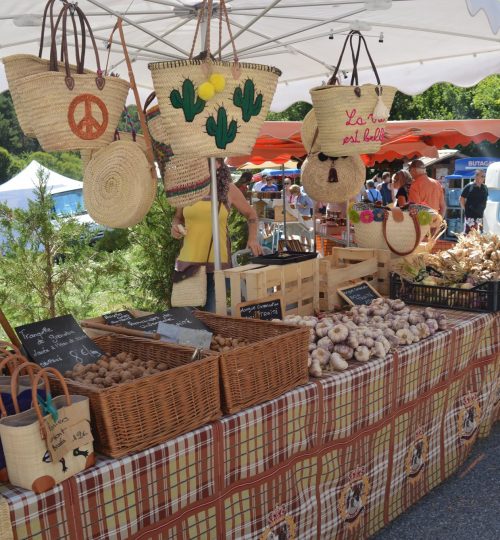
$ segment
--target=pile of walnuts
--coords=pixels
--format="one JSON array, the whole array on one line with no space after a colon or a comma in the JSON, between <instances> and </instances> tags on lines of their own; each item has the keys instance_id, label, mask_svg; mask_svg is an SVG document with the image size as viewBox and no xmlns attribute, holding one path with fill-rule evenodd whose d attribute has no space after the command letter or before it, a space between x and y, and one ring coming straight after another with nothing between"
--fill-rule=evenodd
<instances>
[{"instance_id":1,"label":"pile of walnuts","mask_svg":"<svg viewBox=\"0 0 500 540\"><path fill-rule=\"evenodd\" d=\"M168 365L162 362L150 361L145 361L134 357L131 353L122 352L115 355L106 354L99 359L96 363L84 365L80 363L76 364L71 371L65 372L65 377L72 380L88 385L92 385L102 389L111 387L140 378L144 376L156 374L169 369Z\"/></svg>"},{"instance_id":2,"label":"pile of walnuts","mask_svg":"<svg viewBox=\"0 0 500 540\"><path fill-rule=\"evenodd\" d=\"M226 338L220 335L213 335L211 342L210 349L219 352L226 352L233 349L237 347L245 346L250 344L250 341L243 338Z\"/></svg>"}]
</instances>

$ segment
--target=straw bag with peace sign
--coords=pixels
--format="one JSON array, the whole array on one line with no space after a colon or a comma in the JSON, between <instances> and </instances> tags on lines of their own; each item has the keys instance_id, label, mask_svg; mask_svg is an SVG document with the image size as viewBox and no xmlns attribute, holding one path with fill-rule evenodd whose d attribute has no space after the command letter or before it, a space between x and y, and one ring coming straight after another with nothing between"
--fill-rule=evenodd
<instances>
[{"instance_id":1,"label":"straw bag with peace sign","mask_svg":"<svg viewBox=\"0 0 500 540\"><path fill-rule=\"evenodd\" d=\"M49 151L91 149L103 147L112 141L129 89L129 83L116 77L105 77L102 71L96 42L87 18L77 4L63 3L63 7L52 29L51 42L51 54L48 71L38 72L22 78L17 82L16 95L22 105L29 124L44 150ZM76 73L72 72L69 62L67 25L68 17L72 21L75 38L76 60ZM84 71L86 37L90 37L97 65L97 74ZM62 38L61 47L64 71L59 71L61 65L57 63L56 42L56 33L62 25ZM80 27L81 43L77 39L77 21ZM50 8L52 13L52 2Z\"/></svg>"},{"instance_id":2,"label":"straw bag with peace sign","mask_svg":"<svg viewBox=\"0 0 500 540\"><path fill-rule=\"evenodd\" d=\"M375 152L379 150L384 138L384 131L389 115L391 106L395 96L396 88L388 86L382 86L377 70L368 49L365 38L357 31L350 31L346 39L334 72L327 85L316 87L310 90L319 130L320 151L329 156L349 156ZM377 81L377 85L368 84L359 86L358 81L358 63L362 44L364 46ZM353 63L353 68L350 86L340 86L336 84L339 71L344 53L349 41ZM354 42L358 38L357 48Z\"/></svg>"},{"instance_id":3,"label":"straw bag with peace sign","mask_svg":"<svg viewBox=\"0 0 500 540\"><path fill-rule=\"evenodd\" d=\"M159 104L165 135L161 140L170 142L175 156L200 156L211 157L249 154L269 109L281 71L273 67L257 64L239 63L224 0L219 1L219 60L213 60L210 50L210 26L212 14L212 0L204 0L199 13L198 22L189 59L149 64ZM233 62L221 61L221 36L223 15L226 23L233 52ZM207 25L205 51L196 59L192 58L201 20L206 13Z\"/></svg>"},{"instance_id":4,"label":"straw bag with peace sign","mask_svg":"<svg viewBox=\"0 0 500 540\"><path fill-rule=\"evenodd\" d=\"M4 450L9 480L13 485L41 493L50 489L55 485L85 469L95 463L90 422L89 401L87 397L74 395L70 396L64 379L55 368L43 368L33 363L25 363L18 366L12 375L14 386L21 371L35 371L31 389L32 409L2 418L0 422L0 435ZM65 395L52 398L50 390L49 374L57 378ZM40 380L43 380L46 393L45 399L41 399L37 394ZM13 399L16 392L12 392ZM2 401L0 407L4 409Z\"/></svg>"}]
</instances>

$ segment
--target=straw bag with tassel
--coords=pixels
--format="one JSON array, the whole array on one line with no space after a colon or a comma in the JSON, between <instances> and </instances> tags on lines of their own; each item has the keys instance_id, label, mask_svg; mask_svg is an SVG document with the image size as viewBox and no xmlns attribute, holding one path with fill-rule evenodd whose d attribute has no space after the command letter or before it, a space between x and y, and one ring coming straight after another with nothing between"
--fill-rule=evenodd
<instances>
[{"instance_id":1,"label":"straw bag with tassel","mask_svg":"<svg viewBox=\"0 0 500 540\"><path fill-rule=\"evenodd\" d=\"M4 451L10 484L40 493L47 491L57 484L89 467L94 465L93 440L90 427L89 397L74 395L70 396L64 379L55 368L43 368L33 363L25 363L17 367L12 376L15 380L23 369L37 370L32 383L32 408L14 415L5 417L0 420L0 435ZM57 378L65 394L52 399L48 374ZM39 381L43 379L46 393L45 399L41 401L38 395Z\"/></svg>"},{"instance_id":2,"label":"straw bag with tassel","mask_svg":"<svg viewBox=\"0 0 500 540\"><path fill-rule=\"evenodd\" d=\"M318 128L316 122L314 109L312 109L304 120L302 128L302 141L309 154L301 167L301 181L306 192L313 199L324 202L343 202L358 194L364 183L366 174L366 168L360 156L330 157L319 151L318 138Z\"/></svg>"},{"instance_id":3,"label":"straw bag with tassel","mask_svg":"<svg viewBox=\"0 0 500 540\"><path fill-rule=\"evenodd\" d=\"M100 148L109 144L113 139L115 130L125 103L129 88L128 82L112 76L105 77L101 69L97 45L88 21L81 9L75 4L65 4L53 29L50 66L48 71L27 76L18 81L16 91L22 103L34 134L45 151L79 150ZM81 52L76 41L77 74L73 74L69 65L67 23L68 15L73 18L75 12L80 22L82 35ZM84 73L84 49L87 36L91 39L97 65L97 73ZM64 71L60 72L55 57L55 41L58 28L62 23L62 53L64 61Z\"/></svg>"},{"instance_id":4,"label":"straw bag with tassel","mask_svg":"<svg viewBox=\"0 0 500 540\"><path fill-rule=\"evenodd\" d=\"M359 155L378 151L384 139L385 128L390 112L390 108L394 99L396 88L382 85L376 68L367 46L365 38L357 31L350 31L346 39L334 72L327 85L316 87L310 90L311 95L319 130L320 151L331 157ZM377 81L376 85L368 84L358 85L358 63L362 44L364 46ZM353 62L353 68L350 86L339 86L337 77L345 50L349 41ZM354 39L358 38L357 48L355 51Z\"/></svg>"},{"instance_id":5,"label":"straw bag with tassel","mask_svg":"<svg viewBox=\"0 0 500 540\"><path fill-rule=\"evenodd\" d=\"M220 56L221 42L219 46L219 60L213 59L210 52L210 28L212 9L212 0L204 0L201 8L189 59L149 64L160 109L165 135L161 140L169 142L176 157L187 156L214 157L250 154L269 109L281 71L266 65L242 63L238 60L226 7L225 0L219 1L219 41L221 41L222 15L226 22L234 57L232 62L222 61ZM207 22L207 29L204 52L196 59L192 58L201 20L205 13Z\"/></svg>"}]
</instances>

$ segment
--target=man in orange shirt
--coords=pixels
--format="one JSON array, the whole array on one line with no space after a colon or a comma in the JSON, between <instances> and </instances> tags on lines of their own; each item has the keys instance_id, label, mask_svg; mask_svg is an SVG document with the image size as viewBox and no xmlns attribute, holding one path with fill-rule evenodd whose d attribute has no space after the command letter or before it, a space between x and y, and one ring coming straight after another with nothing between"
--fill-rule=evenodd
<instances>
[{"instance_id":1,"label":"man in orange shirt","mask_svg":"<svg viewBox=\"0 0 500 540\"><path fill-rule=\"evenodd\" d=\"M421 160L417 159L412 161L409 167L409 171L413 181L410 187L409 194L409 202L411 203L424 205L434 209L442 216L444 216L446 208L443 189L438 181L427 176L424 164Z\"/></svg>"}]
</instances>

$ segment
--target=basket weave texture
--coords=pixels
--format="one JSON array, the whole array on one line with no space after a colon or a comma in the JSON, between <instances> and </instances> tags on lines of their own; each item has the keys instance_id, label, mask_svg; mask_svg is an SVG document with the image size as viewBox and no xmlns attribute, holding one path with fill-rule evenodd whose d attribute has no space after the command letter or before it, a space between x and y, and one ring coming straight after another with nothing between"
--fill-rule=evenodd
<instances>
[{"instance_id":1,"label":"basket weave texture","mask_svg":"<svg viewBox=\"0 0 500 540\"><path fill-rule=\"evenodd\" d=\"M134 225L141 221L150 209L156 195L156 182L152 177L148 160L138 144L133 142L118 140L101 149L93 155L85 170L83 188L83 192L86 209L93 220L100 224L114 228L126 228Z\"/></svg>"},{"instance_id":2,"label":"basket weave texture","mask_svg":"<svg viewBox=\"0 0 500 540\"><path fill-rule=\"evenodd\" d=\"M36 137L32 124L32 118L23 100L24 94L19 93L19 83L24 78L36 74L47 72L49 69L50 62L37 56L26 54L19 54L15 55L11 55L2 59L5 68L5 72L12 98L18 121L23 132L29 137ZM63 72L65 65L63 62L58 62L59 71ZM76 74L77 70L76 66L70 64L70 69L71 73ZM88 70L84 70L84 73L92 73Z\"/></svg>"},{"instance_id":3,"label":"basket weave texture","mask_svg":"<svg viewBox=\"0 0 500 540\"><path fill-rule=\"evenodd\" d=\"M119 140L123 141L134 142L139 145L139 146L144 153L146 153L146 143L143 135L137 134L135 136L135 140L132 132L127 132L119 131L117 136L115 133L115 140ZM85 170L92 157L98 150L81 149L80 152L82 163L83 172Z\"/></svg>"},{"instance_id":4,"label":"basket weave texture","mask_svg":"<svg viewBox=\"0 0 500 540\"><path fill-rule=\"evenodd\" d=\"M234 76L234 62L213 61L210 65L213 72L222 75L226 80L225 88L208 101L201 100L197 95L197 88L208 79L205 62L198 60L181 60L149 64L156 93L161 112L161 117L165 134L160 140L169 140L175 156L187 156L212 157L245 155L250 154L269 109L281 71L267 65L239 63L240 72L239 79ZM234 98L235 92L240 93L241 100Z\"/></svg>"},{"instance_id":5,"label":"basket weave texture","mask_svg":"<svg viewBox=\"0 0 500 540\"><path fill-rule=\"evenodd\" d=\"M319 130L319 138L321 151L330 156L340 156L357 155L367 153L374 153L378 151L384 139L384 131L387 121L375 121L371 116L376 108L377 100L376 85L368 84L358 87L362 90L359 98L356 94L354 86L325 85L314 88L309 91L311 95ZM383 101L387 108L390 109L396 92L396 87L383 86ZM355 122L359 118L365 123L361 126Z\"/></svg>"},{"instance_id":6,"label":"basket weave texture","mask_svg":"<svg viewBox=\"0 0 500 540\"><path fill-rule=\"evenodd\" d=\"M106 352L114 355L123 352L128 352L144 361L165 362L170 370L105 389L101 389L66 379L70 393L89 396L91 413L97 449L105 455L117 458L131 452L140 451L197 428L221 416L218 366L219 357L216 353L204 354L201 360L191 361L192 349L146 339L111 334L94 338L95 343Z\"/></svg>"},{"instance_id":7,"label":"basket weave texture","mask_svg":"<svg viewBox=\"0 0 500 540\"><path fill-rule=\"evenodd\" d=\"M244 338L250 341L249 345L236 348L221 355L220 363L223 389L223 408L225 413L235 413L256 404L273 399L290 390L308 381L308 368L307 364L308 352L309 332L307 328L255 320L234 318L196 311L195 316L207 326L213 333L228 337Z\"/></svg>"},{"instance_id":8,"label":"basket weave texture","mask_svg":"<svg viewBox=\"0 0 500 540\"><path fill-rule=\"evenodd\" d=\"M414 224L408 212L403 212L404 218L403 222L395 222L390 214L387 223L387 235L392 247L398 251L404 252L415 243L415 237L416 233ZM382 222L373 221L370 223L364 223L360 222L354 224L354 228L356 244L359 248L380 249L390 249L385 240L383 235ZM418 205L411 205L419 211L429 212L435 220L439 220L438 214L433 210L426 206ZM358 212L365 210L373 210L374 206L368 203L355 203L352 208ZM430 231L431 225L420 225L420 242Z\"/></svg>"},{"instance_id":9,"label":"basket weave texture","mask_svg":"<svg viewBox=\"0 0 500 540\"><path fill-rule=\"evenodd\" d=\"M18 83L17 94L20 99L27 117L40 144L45 151L58 151L102 148L113 141L115 130L118 124L129 89L129 82L115 77L106 77L104 88L100 91L96 86L96 74L73 74L75 86L71 92L65 85L65 72L48 71L19 79ZM94 134L87 139L85 128L80 125L82 121L94 122ZM87 103L90 103L92 118L84 118L88 114Z\"/></svg>"},{"instance_id":10,"label":"basket weave texture","mask_svg":"<svg viewBox=\"0 0 500 540\"><path fill-rule=\"evenodd\" d=\"M359 156L351 156L338 158L333 161L329 158L324 161L319 160L318 154L310 154L302 165L301 181L307 194L315 200L326 202L343 202L358 194L364 183L366 171L365 166L362 160ZM336 171L337 181L333 182L328 181L332 166Z\"/></svg>"}]
</instances>

